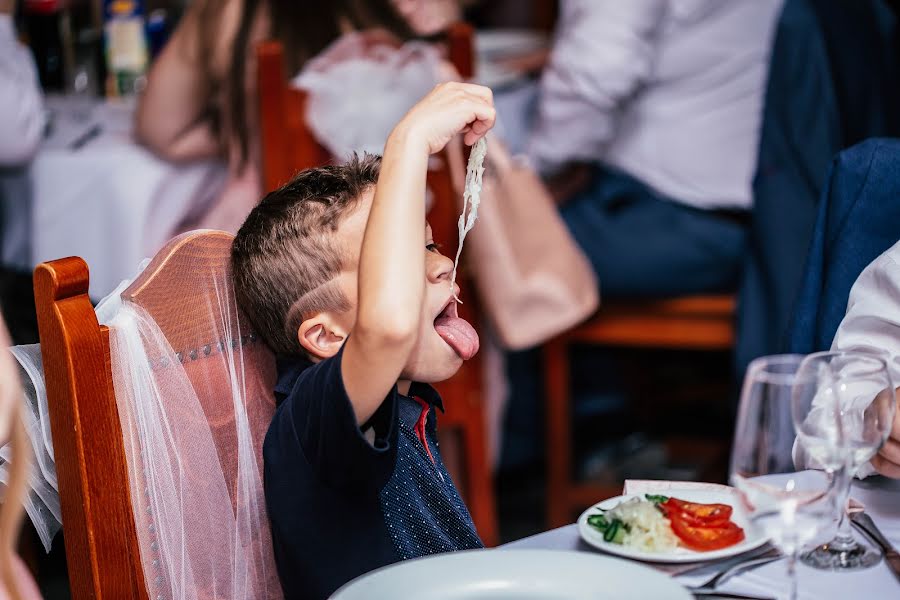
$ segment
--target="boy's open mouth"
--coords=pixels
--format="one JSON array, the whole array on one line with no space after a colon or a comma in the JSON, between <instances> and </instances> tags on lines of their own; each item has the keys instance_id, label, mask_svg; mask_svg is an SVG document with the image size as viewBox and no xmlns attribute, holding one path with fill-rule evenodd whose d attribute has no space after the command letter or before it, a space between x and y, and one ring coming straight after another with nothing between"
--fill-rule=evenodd
<instances>
[{"instance_id":1,"label":"boy's open mouth","mask_svg":"<svg viewBox=\"0 0 900 600\"><path fill-rule=\"evenodd\" d=\"M441 338L464 360L470 359L477 353L480 344L478 334L468 322L458 316L456 301L451 297L446 305L434 321L434 328Z\"/></svg>"}]
</instances>

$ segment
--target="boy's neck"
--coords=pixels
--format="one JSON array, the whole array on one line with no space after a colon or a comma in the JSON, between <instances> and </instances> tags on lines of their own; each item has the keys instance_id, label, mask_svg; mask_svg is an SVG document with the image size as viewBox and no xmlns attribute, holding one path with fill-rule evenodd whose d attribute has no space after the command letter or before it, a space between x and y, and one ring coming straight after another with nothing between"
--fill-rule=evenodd
<instances>
[{"instance_id":1,"label":"boy's neck","mask_svg":"<svg viewBox=\"0 0 900 600\"><path fill-rule=\"evenodd\" d=\"M409 390L411 385L411 381L407 380L398 380L397 384L398 390L402 395L406 396L409 394Z\"/></svg>"}]
</instances>

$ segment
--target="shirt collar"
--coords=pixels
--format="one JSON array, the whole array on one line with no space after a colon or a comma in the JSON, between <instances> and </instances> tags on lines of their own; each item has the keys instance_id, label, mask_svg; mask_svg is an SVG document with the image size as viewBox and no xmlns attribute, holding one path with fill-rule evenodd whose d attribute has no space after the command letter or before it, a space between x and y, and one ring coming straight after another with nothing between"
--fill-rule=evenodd
<instances>
[{"instance_id":1,"label":"shirt collar","mask_svg":"<svg viewBox=\"0 0 900 600\"><path fill-rule=\"evenodd\" d=\"M301 356L277 356L276 361L277 380L273 389L276 399L276 404L280 404L283 400L291 394L295 383L302 372L313 364L310 360Z\"/></svg>"},{"instance_id":2,"label":"shirt collar","mask_svg":"<svg viewBox=\"0 0 900 600\"><path fill-rule=\"evenodd\" d=\"M302 372L314 364L308 358L301 356L282 356L276 357L277 381L273 390L276 397L276 403L279 404L291 394L295 383ZM444 412L444 408L440 394L430 384L412 382L409 389L409 397L417 397Z\"/></svg>"},{"instance_id":3,"label":"shirt collar","mask_svg":"<svg viewBox=\"0 0 900 600\"><path fill-rule=\"evenodd\" d=\"M423 383L411 382L408 396L418 398L437 408L442 412L445 412L440 394L431 385Z\"/></svg>"}]
</instances>

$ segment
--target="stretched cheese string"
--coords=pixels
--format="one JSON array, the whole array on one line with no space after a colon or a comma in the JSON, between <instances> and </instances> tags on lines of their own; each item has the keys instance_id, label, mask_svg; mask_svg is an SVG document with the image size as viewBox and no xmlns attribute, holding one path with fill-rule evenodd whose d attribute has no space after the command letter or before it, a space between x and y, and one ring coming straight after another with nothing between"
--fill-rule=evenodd
<instances>
[{"instance_id":1,"label":"stretched cheese string","mask_svg":"<svg viewBox=\"0 0 900 600\"><path fill-rule=\"evenodd\" d=\"M456 288L455 283L458 265L466 235L474 226L477 216L477 212L480 201L480 194L482 189L483 163L486 153L486 140L483 136L473 146L468 160L463 202L463 209L458 221L459 242L451 281L451 288L457 302L463 303L455 293Z\"/></svg>"}]
</instances>

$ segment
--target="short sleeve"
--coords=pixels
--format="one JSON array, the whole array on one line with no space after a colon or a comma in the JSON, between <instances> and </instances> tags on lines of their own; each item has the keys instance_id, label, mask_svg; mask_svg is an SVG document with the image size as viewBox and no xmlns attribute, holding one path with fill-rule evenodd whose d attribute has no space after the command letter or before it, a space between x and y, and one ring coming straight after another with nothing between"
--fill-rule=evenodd
<instances>
[{"instance_id":1,"label":"short sleeve","mask_svg":"<svg viewBox=\"0 0 900 600\"><path fill-rule=\"evenodd\" d=\"M321 481L336 488L382 487L390 478L396 458L397 430L395 425L398 393L395 385L370 420L361 427L357 423L351 402L345 389L341 373L342 349L337 355L307 368L300 374L275 416L281 422L276 424L282 432L292 433L309 465ZM363 432L370 428L374 429L375 435L373 443L366 439Z\"/></svg>"}]
</instances>

